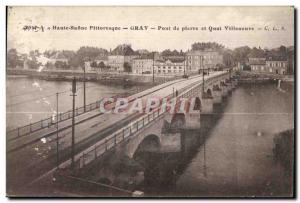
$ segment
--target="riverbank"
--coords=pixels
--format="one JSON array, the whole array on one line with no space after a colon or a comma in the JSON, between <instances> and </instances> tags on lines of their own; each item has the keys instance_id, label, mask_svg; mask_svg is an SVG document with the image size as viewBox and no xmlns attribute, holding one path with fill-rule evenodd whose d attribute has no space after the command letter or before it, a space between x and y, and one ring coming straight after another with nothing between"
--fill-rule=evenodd
<instances>
[{"instance_id":1,"label":"riverbank","mask_svg":"<svg viewBox=\"0 0 300 203\"><path fill-rule=\"evenodd\" d=\"M288 83L294 83L294 75L281 75L277 74L257 73L249 71L241 71L239 75L239 83L244 84L258 83L275 82L277 83L278 80L281 80L281 82Z\"/></svg>"},{"instance_id":2,"label":"riverbank","mask_svg":"<svg viewBox=\"0 0 300 203\"><path fill-rule=\"evenodd\" d=\"M142 75L127 73L108 72L104 72L86 71L85 76L85 81L98 82L101 84L108 85L114 84L119 85L138 85L153 84L153 74L146 74ZM7 69L5 74L9 77L14 76L12 77L20 76L18 77L24 76L36 78L49 81L71 81L75 77L79 81L83 81L84 77L84 72L79 70L44 70L40 71L27 69ZM154 80L154 84L160 84L174 79L181 78L181 76L173 76L159 75L155 75Z\"/></svg>"}]
</instances>

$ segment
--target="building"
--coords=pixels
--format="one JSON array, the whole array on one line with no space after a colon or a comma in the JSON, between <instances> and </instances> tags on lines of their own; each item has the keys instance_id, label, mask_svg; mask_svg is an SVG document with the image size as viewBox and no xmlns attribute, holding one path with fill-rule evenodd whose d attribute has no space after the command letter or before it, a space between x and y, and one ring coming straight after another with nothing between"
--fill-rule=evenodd
<instances>
[{"instance_id":1,"label":"building","mask_svg":"<svg viewBox=\"0 0 300 203\"><path fill-rule=\"evenodd\" d=\"M187 72L197 72L198 70L205 69L214 69L219 65L223 64L223 56L216 51L211 51L209 50L205 51L195 50L197 51L193 50L192 51L188 51L186 55L187 65Z\"/></svg>"},{"instance_id":2,"label":"building","mask_svg":"<svg viewBox=\"0 0 300 203\"><path fill-rule=\"evenodd\" d=\"M251 68L251 71L255 73L274 74L278 74L283 75L287 74L288 62L286 57L278 56L268 56L266 57L264 53L259 51L260 52L255 51L257 52L251 52L249 55L249 64Z\"/></svg>"},{"instance_id":3,"label":"building","mask_svg":"<svg viewBox=\"0 0 300 203\"><path fill-rule=\"evenodd\" d=\"M294 46L290 46L292 47L288 47L288 51L287 55L288 55L287 59L288 61L288 65L287 74L294 74L294 65L295 67L294 63L295 65L294 58L294 54L295 54L294 50Z\"/></svg>"},{"instance_id":4,"label":"building","mask_svg":"<svg viewBox=\"0 0 300 203\"><path fill-rule=\"evenodd\" d=\"M156 60L154 64L154 73L157 74L179 75L183 75L185 72L185 60L183 59L170 59L166 60Z\"/></svg>"},{"instance_id":5,"label":"building","mask_svg":"<svg viewBox=\"0 0 300 203\"><path fill-rule=\"evenodd\" d=\"M287 61L286 57L268 57L266 61L266 72L274 74L278 74L283 75L287 74L288 65L288 61Z\"/></svg>"},{"instance_id":6,"label":"building","mask_svg":"<svg viewBox=\"0 0 300 203\"><path fill-rule=\"evenodd\" d=\"M266 72L266 58L264 50L255 48L253 48L249 54L248 57L249 63L251 70L251 71L258 72Z\"/></svg>"},{"instance_id":7,"label":"building","mask_svg":"<svg viewBox=\"0 0 300 203\"><path fill-rule=\"evenodd\" d=\"M249 62L250 68L251 66L251 71L254 72L266 72L266 60L260 59L262 60L260 60Z\"/></svg>"},{"instance_id":8,"label":"building","mask_svg":"<svg viewBox=\"0 0 300 203\"><path fill-rule=\"evenodd\" d=\"M131 45L130 45L125 44L117 46L109 55L108 58L108 65L112 71L123 72L124 70L124 63L129 63L130 66L132 66L132 60L139 57L139 54L132 50Z\"/></svg>"},{"instance_id":9,"label":"building","mask_svg":"<svg viewBox=\"0 0 300 203\"><path fill-rule=\"evenodd\" d=\"M132 62L132 72L135 74L151 74L153 70L153 57L145 56L144 57L138 58L133 59Z\"/></svg>"},{"instance_id":10,"label":"building","mask_svg":"<svg viewBox=\"0 0 300 203\"><path fill-rule=\"evenodd\" d=\"M69 62L68 58L62 53L64 52L57 52L52 56L50 57L49 62L53 64L55 64L57 62L65 63L68 64Z\"/></svg>"}]
</instances>

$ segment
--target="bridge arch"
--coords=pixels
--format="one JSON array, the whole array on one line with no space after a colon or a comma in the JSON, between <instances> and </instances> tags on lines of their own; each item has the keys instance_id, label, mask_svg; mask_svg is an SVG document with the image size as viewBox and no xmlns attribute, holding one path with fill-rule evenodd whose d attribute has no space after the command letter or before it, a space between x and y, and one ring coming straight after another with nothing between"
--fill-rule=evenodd
<instances>
[{"instance_id":1,"label":"bridge arch","mask_svg":"<svg viewBox=\"0 0 300 203\"><path fill-rule=\"evenodd\" d=\"M209 87L209 89L207 89L206 93L207 97L211 98L212 96L212 91Z\"/></svg>"},{"instance_id":2,"label":"bridge arch","mask_svg":"<svg viewBox=\"0 0 300 203\"><path fill-rule=\"evenodd\" d=\"M221 81L220 82L220 86L228 86L225 84L225 80Z\"/></svg>"},{"instance_id":3,"label":"bridge arch","mask_svg":"<svg viewBox=\"0 0 300 203\"><path fill-rule=\"evenodd\" d=\"M194 110L201 110L202 105L201 101L202 100L198 97L195 98L195 103L193 109Z\"/></svg>"},{"instance_id":4,"label":"bridge arch","mask_svg":"<svg viewBox=\"0 0 300 203\"><path fill-rule=\"evenodd\" d=\"M217 91L220 90L220 84L216 83L218 84L213 85L213 91Z\"/></svg>"},{"instance_id":5,"label":"bridge arch","mask_svg":"<svg viewBox=\"0 0 300 203\"><path fill-rule=\"evenodd\" d=\"M171 129L179 129L183 127L185 125L186 121L185 114L183 113L175 113L172 118L171 121Z\"/></svg>"},{"instance_id":6,"label":"bridge arch","mask_svg":"<svg viewBox=\"0 0 300 203\"><path fill-rule=\"evenodd\" d=\"M139 154L142 152L156 152L159 150L161 143L160 138L158 135L154 134L150 134L145 136L144 136L136 146L132 153L132 157L134 160L138 159Z\"/></svg>"}]
</instances>

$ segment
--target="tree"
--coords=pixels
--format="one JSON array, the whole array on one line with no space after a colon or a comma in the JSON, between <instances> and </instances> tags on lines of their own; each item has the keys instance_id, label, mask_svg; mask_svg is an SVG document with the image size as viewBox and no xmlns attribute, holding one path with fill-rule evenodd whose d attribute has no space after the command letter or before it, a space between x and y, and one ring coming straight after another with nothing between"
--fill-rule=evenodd
<instances>
[{"instance_id":1,"label":"tree","mask_svg":"<svg viewBox=\"0 0 300 203\"><path fill-rule=\"evenodd\" d=\"M45 65L45 66L47 69L51 69L55 66L50 62L48 61Z\"/></svg>"},{"instance_id":2,"label":"tree","mask_svg":"<svg viewBox=\"0 0 300 203\"><path fill-rule=\"evenodd\" d=\"M38 60L34 59L31 59L27 60L27 65L29 69L38 69L38 68L41 64L36 61Z\"/></svg>"},{"instance_id":3,"label":"tree","mask_svg":"<svg viewBox=\"0 0 300 203\"><path fill-rule=\"evenodd\" d=\"M98 65L98 67L102 70L106 67L103 61L101 61Z\"/></svg>"},{"instance_id":4,"label":"tree","mask_svg":"<svg viewBox=\"0 0 300 203\"><path fill-rule=\"evenodd\" d=\"M98 65L96 61L94 61L89 65L94 68L98 67Z\"/></svg>"},{"instance_id":5,"label":"tree","mask_svg":"<svg viewBox=\"0 0 300 203\"><path fill-rule=\"evenodd\" d=\"M123 64L124 70L124 72L128 72L126 73L132 72L132 68L128 62L126 62Z\"/></svg>"},{"instance_id":6,"label":"tree","mask_svg":"<svg viewBox=\"0 0 300 203\"><path fill-rule=\"evenodd\" d=\"M80 49L76 52L76 56L74 57L72 57L72 62L70 63L76 67L80 66L84 66L84 62L88 60L94 60L100 55L104 55L108 54L107 50L101 48L91 47L86 46L84 47L80 47Z\"/></svg>"},{"instance_id":7,"label":"tree","mask_svg":"<svg viewBox=\"0 0 300 203\"><path fill-rule=\"evenodd\" d=\"M169 49L165 49L167 50L162 51L161 55L164 56L168 56L172 55L172 51Z\"/></svg>"},{"instance_id":8,"label":"tree","mask_svg":"<svg viewBox=\"0 0 300 203\"><path fill-rule=\"evenodd\" d=\"M198 50L202 51L209 50L220 51L225 48L224 46L215 42L196 42L198 43L193 43L192 46L192 50L194 51Z\"/></svg>"},{"instance_id":9,"label":"tree","mask_svg":"<svg viewBox=\"0 0 300 203\"><path fill-rule=\"evenodd\" d=\"M232 51L228 49L229 50L224 50L222 54L223 56L223 61L225 66L228 67L232 67L235 63L233 53L233 51Z\"/></svg>"},{"instance_id":10,"label":"tree","mask_svg":"<svg viewBox=\"0 0 300 203\"><path fill-rule=\"evenodd\" d=\"M70 67L71 66L66 63L67 62L61 61L56 61L54 65L55 65L56 69L69 69Z\"/></svg>"},{"instance_id":11,"label":"tree","mask_svg":"<svg viewBox=\"0 0 300 203\"><path fill-rule=\"evenodd\" d=\"M184 55L184 52L183 54L182 49L180 52L175 49L176 50L171 51L170 49L167 49L161 52L162 57L163 56L177 56Z\"/></svg>"},{"instance_id":12,"label":"tree","mask_svg":"<svg viewBox=\"0 0 300 203\"><path fill-rule=\"evenodd\" d=\"M17 66L18 65L19 65L21 61L19 57L16 49L10 49L7 54L7 66L11 68L16 68Z\"/></svg>"},{"instance_id":13,"label":"tree","mask_svg":"<svg viewBox=\"0 0 300 203\"><path fill-rule=\"evenodd\" d=\"M247 46L244 46L236 48L233 50L233 56L234 60L238 62L245 63L248 61L248 57L247 57L250 52L251 52L251 48Z\"/></svg>"}]
</instances>

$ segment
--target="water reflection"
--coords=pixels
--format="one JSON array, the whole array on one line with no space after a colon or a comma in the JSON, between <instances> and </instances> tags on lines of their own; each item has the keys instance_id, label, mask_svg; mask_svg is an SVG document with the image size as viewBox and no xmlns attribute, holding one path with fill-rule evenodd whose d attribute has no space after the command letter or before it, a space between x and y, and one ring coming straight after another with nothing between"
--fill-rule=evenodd
<instances>
[{"instance_id":1,"label":"water reflection","mask_svg":"<svg viewBox=\"0 0 300 203\"><path fill-rule=\"evenodd\" d=\"M293 111L293 86L282 86L286 91L279 91L274 84L264 84L266 85L244 86L239 88L221 105L214 108L215 114L212 116L201 117L201 127L200 131L181 131L181 148L180 152L172 153L154 153L148 152L139 155L141 160L146 160L145 173L145 181L136 188L145 192L146 196L210 196L214 197L223 196L287 196L292 194L292 178L284 176L285 170L283 166L274 161L273 149L274 147L274 136L278 133L287 129L293 129L293 122L294 118Z\"/></svg>"}]
</instances>

